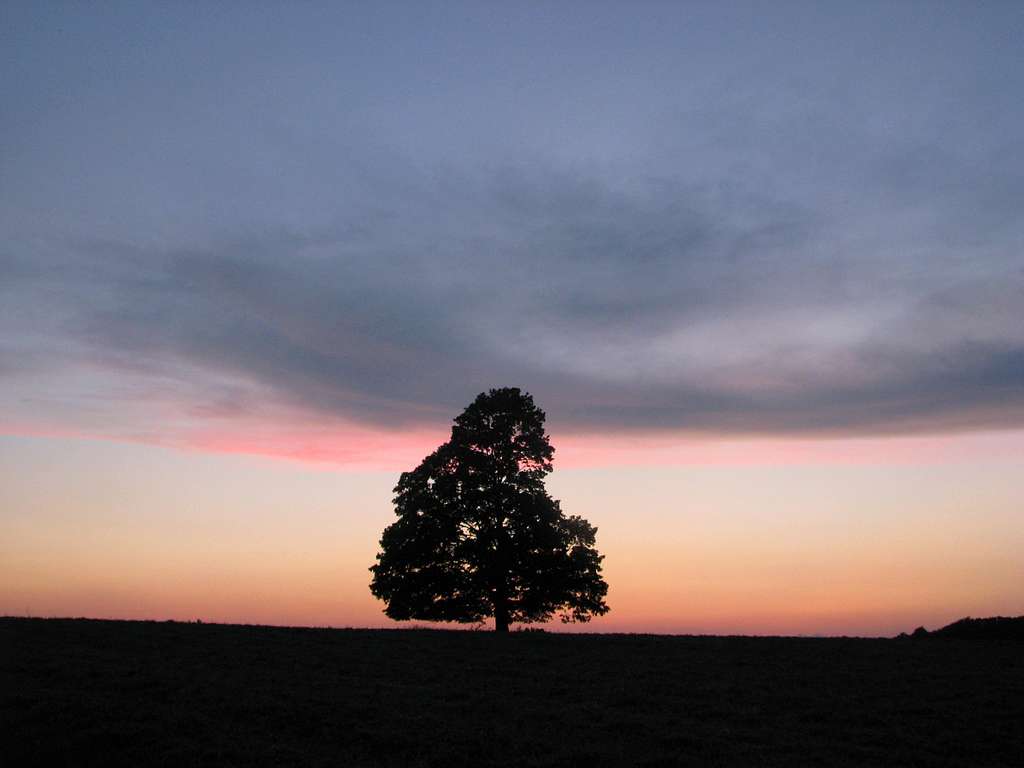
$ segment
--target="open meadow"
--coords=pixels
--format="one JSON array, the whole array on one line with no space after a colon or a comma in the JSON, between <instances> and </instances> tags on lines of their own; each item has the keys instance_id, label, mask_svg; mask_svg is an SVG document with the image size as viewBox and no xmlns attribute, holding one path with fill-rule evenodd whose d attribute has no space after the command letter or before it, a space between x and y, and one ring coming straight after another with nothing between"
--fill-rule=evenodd
<instances>
[{"instance_id":1,"label":"open meadow","mask_svg":"<svg viewBox=\"0 0 1024 768\"><path fill-rule=\"evenodd\" d=\"M1017 641L947 639L843 639L598 635L412 630L338 630L176 623L0 618L0 705L5 765L170 765L535 766L810 765L1024 766L1024 647Z\"/></svg>"}]
</instances>

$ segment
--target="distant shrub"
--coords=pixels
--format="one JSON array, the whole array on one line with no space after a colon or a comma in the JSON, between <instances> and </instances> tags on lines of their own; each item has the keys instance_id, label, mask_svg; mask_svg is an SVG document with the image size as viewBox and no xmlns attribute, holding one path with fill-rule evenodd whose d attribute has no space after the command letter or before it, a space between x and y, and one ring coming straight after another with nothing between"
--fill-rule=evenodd
<instances>
[{"instance_id":1,"label":"distant shrub","mask_svg":"<svg viewBox=\"0 0 1024 768\"><path fill-rule=\"evenodd\" d=\"M987 618L964 618L933 632L932 636L973 639L1005 639L1024 640L1024 616L1018 617L1006 617L999 616Z\"/></svg>"},{"instance_id":2,"label":"distant shrub","mask_svg":"<svg viewBox=\"0 0 1024 768\"><path fill-rule=\"evenodd\" d=\"M933 637L942 638L977 639L1024 640L1024 616L1014 617L998 617L976 618L966 617L934 631L930 632L923 627L919 627L909 635L902 633L898 635L898 639L913 638L917 639Z\"/></svg>"}]
</instances>

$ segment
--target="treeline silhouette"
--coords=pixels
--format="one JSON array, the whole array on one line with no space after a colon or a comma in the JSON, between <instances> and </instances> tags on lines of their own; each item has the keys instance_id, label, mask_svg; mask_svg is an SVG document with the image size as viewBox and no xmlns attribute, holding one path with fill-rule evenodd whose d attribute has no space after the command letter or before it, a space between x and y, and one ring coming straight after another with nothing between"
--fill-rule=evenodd
<instances>
[{"instance_id":1,"label":"treeline silhouette","mask_svg":"<svg viewBox=\"0 0 1024 768\"><path fill-rule=\"evenodd\" d=\"M930 632L923 627L919 627L910 635L903 633L900 637L922 638L927 637L966 639L1001 639L1024 640L1024 616L1014 617L998 617L978 618L966 617L939 629Z\"/></svg>"}]
</instances>

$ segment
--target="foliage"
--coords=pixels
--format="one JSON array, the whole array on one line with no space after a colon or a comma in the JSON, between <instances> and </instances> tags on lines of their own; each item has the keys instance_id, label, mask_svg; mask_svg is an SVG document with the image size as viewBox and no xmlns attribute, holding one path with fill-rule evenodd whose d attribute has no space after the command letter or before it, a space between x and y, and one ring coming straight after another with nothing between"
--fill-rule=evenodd
<instances>
[{"instance_id":1,"label":"foliage","mask_svg":"<svg viewBox=\"0 0 1024 768\"><path fill-rule=\"evenodd\" d=\"M450 439L409 472L403 473L395 489L394 505L398 520L383 531L370 591L386 603L385 613L392 618L475 623L493 615L497 630L506 630L511 622L542 622L559 612L563 621L586 621L609 610L604 600L608 588L600 574L602 557L595 548L596 529L580 516L565 516L544 487L545 476L552 470L553 449L544 428L545 415L529 395L513 387L483 393L455 419Z\"/></svg>"}]
</instances>

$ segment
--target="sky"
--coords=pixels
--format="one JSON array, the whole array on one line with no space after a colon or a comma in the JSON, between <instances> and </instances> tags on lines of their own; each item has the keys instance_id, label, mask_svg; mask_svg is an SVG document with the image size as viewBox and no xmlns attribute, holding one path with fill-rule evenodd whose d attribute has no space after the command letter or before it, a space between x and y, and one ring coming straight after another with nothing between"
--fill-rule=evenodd
<instances>
[{"instance_id":1,"label":"sky","mask_svg":"<svg viewBox=\"0 0 1024 768\"><path fill-rule=\"evenodd\" d=\"M587 630L884 635L971 615L1024 614L1024 369L1024 10L1016 3L743 3L72 4L24 2L0 12L0 613L221 620L347 626L390 626L366 586L396 478L446 438L452 417L488 387L521 386L546 410L557 459L548 486L566 510L598 525L612 612Z\"/></svg>"}]
</instances>

